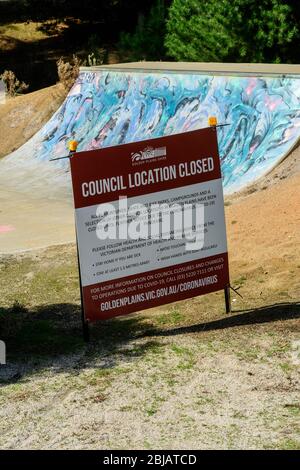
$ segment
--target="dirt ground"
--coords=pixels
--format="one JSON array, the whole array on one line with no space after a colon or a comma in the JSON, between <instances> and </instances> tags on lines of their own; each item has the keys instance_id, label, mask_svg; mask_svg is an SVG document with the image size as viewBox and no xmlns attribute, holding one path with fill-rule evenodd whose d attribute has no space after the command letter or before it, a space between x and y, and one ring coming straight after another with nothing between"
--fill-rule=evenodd
<instances>
[{"instance_id":1,"label":"dirt ground","mask_svg":"<svg viewBox=\"0 0 300 470\"><path fill-rule=\"evenodd\" d=\"M300 449L300 337L299 333L300 297L299 275L300 217L300 173L296 172L261 191L249 192L226 202L226 216L229 246L231 281L243 298L232 292L233 314L225 316L222 292L192 299L97 324L92 329L92 341L87 345L81 340L79 294L75 247L71 244L0 257L1 306L0 311L2 331L1 336L7 343L7 365L0 368L0 448L11 449Z\"/></svg>"},{"instance_id":2,"label":"dirt ground","mask_svg":"<svg viewBox=\"0 0 300 470\"><path fill-rule=\"evenodd\" d=\"M35 92L11 98L7 98L5 103L0 105L0 127L1 131L0 144L0 158L15 150L30 139L50 118L58 108L65 98L66 92L61 83L53 86L39 90Z\"/></svg>"}]
</instances>

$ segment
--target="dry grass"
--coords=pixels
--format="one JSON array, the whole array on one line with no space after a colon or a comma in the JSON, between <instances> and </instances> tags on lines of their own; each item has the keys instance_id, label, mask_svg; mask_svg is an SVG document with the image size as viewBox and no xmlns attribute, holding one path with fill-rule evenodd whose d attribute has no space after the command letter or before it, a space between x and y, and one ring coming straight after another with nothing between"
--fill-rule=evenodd
<instances>
[{"instance_id":1,"label":"dry grass","mask_svg":"<svg viewBox=\"0 0 300 470\"><path fill-rule=\"evenodd\" d=\"M1 37L5 37L13 41L29 42L33 42L40 41L49 37L54 36L60 34L64 30L68 28L68 26L65 22L53 19L43 22L28 21L24 22L12 23L8 23L0 26L0 40L1 42Z\"/></svg>"},{"instance_id":2,"label":"dry grass","mask_svg":"<svg viewBox=\"0 0 300 470\"><path fill-rule=\"evenodd\" d=\"M80 60L77 56L73 55L73 57L70 61L65 61L61 58L57 61L57 65L58 75L60 83L64 86L65 90L68 92L74 84L79 74L80 68L80 64L81 64Z\"/></svg>"}]
</instances>

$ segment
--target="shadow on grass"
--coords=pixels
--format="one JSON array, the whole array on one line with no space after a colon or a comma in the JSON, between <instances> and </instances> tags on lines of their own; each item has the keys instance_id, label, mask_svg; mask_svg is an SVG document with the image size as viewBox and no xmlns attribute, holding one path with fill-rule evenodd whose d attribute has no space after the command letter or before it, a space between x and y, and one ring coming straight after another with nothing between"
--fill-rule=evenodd
<instances>
[{"instance_id":1,"label":"shadow on grass","mask_svg":"<svg viewBox=\"0 0 300 470\"><path fill-rule=\"evenodd\" d=\"M300 318L300 303L296 302L292 302L290 303L279 303L248 310L241 310L233 311L232 314L217 320L175 328L149 332L149 336L168 336L192 333L200 333L206 331L211 331L236 327L241 326L246 326L295 319Z\"/></svg>"},{"instance_id":2,"label":"shadow on grass","mask_svg":"<svg viewBox=\"0 0 300 470\"><path fill-rule=\"evenodd\" d=\"M214 321L173 328L160 328L153 324L150 319L140 316L118 317L114 319L96 323L91 327L91 341L87 345L82 338L80 311L80 306L75 304L61 304L41 306L29 311L17 303L9 309L0 308L0 338L5 341L7 350L7 362L8 366L16 364L21 372L7 376L2 374L6 366L0 370L0 383L12 383L40 368L44 368L46 364L57 371L77 371L91 366L111 370L125 360L127 362L150 352L157 352L163 345L153 338L196 333L293 319L300 318L300 303L282 303L262 307L251 310L237 311L233 314ZM137 344L133 341L142 338L148 338L142 344Z\"/></svg>"},{"instance_id":3,"label":"shadow on grass","mask_svg":"<svg viewBox=\"0 0 300 470\"><path fill-rule=\"evenodd\" d=\"M75 304L58 304L41 306L28 310L17 302L12 308L0 308L0 339L5 341L7 354L7 366L0 367L0 383L11 383L32 372L49 366L58 371L71 371L93 366L103 369L111 369L120 364L123 359L127 362L145 354L150 350L155 351L160 346L157 341L150 339L137 346L131 343L136 337L146 337L146 331L150 327L141 316L117 318L93 325L91 341L87 344L82 340L81 315L80 306ZM4 373L6 369L15 364L17 368L17 373L13 375Z\"/></svg>"}]
</instances>

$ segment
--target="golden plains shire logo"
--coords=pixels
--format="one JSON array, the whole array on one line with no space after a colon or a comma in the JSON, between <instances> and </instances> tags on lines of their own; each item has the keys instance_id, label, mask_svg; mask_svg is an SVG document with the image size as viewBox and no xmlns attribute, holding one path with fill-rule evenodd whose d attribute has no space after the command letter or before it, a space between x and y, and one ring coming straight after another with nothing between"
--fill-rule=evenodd
<instances>
[{"instance_id":1,"label":"golden plains shire logo","mask_svg":"<svg viewBox=\"0 0 300 470\"><path fill-rule=\"evenodd\" d=\"M154 158L166 156L166 147L155 148L148 146L143 150L138 152L135 152L131 153L131 158L133 163L145 160L154 159Z\"/></svg>"}]
</instances>

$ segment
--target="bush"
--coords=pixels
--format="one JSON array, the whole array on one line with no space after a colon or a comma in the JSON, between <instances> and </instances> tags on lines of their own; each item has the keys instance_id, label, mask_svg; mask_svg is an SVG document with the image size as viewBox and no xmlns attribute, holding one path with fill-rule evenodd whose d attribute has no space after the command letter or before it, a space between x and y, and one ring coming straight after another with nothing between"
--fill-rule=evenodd
<instances>
[{"instance_id":1,"label":"bush","mask_svg":"<svg viewBox=\"0 0 300 470\"><path fill-rule=\"evenodd\" d=\"M80 59L77 56L73 55L72 60L68 61L64 61L62 57L57 61L57 68L59 80L67 91L69 91L75 82L78 76L81 63Z\"/></svg>"},{"instance_id":2,"label":"bush","mask_svg":"<svg viewBox=\"0 0 300 470\"><path fill-rule=\"evenodd\" d=\"M0 79L2 79L4 83L6 88L6 92L9 96L13 97L19 94L23 93L28 89L29 85L24 82L22 82L18 80L14 72L10 70L5 70L3 74L1 76L0 74Z\"/></svg>"},{"instance_id":3,"label":"bush","mask_svg":"<svg viewBox=\"0 0 300 470\"><path fill-rule=\"evenodd\" d=\"M118 46L123 57L127 60L162 60L165 56L164 38L165 34L165 28L166 8L163 0L156 0L149 13L146 17L142 14L139 14L138 23L134 32L133 33L121 32Z\"/></svg>"},{"instance_id":4,"label":"bush","mask_svg":"<svg viewBox=\"0 0 300 470\"><path fill-rule=\"evenodd\" d=\"M290 0L262 0L258 2L254 0L173 0L167 22L167 32L165 42L168 54L177 60L199 61L250 62L298 62L298 45L300 37L297 2Z\"/></svg>"}]
</instances>

